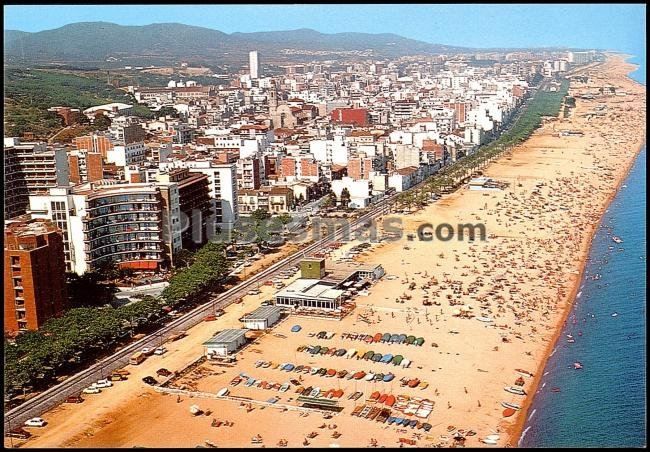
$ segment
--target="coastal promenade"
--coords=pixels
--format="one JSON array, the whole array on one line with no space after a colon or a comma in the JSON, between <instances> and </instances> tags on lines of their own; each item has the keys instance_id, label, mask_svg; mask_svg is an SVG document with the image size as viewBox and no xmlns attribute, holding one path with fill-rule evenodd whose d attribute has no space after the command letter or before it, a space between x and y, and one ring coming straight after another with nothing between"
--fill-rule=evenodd
<instances>
[{"instance_id":1,"label":"coastal promenade","mask_svg":"<svg viewBox=\"0 0 650 452\"><path fill-rule=\"evenodd\" d=\"M511 184L506 190L491 192L470 191L463 188L419 212L403 217L405 231L414 232L419 224L483 222L490 237L486 242L399 241L382 245L359 261L382 264L388 273L399 278L380 281L362 303L380 308L401 308L403 313L358 306L373 325L363 325L350 318L327 326L334 331L406 331L426 337L425 347L408 353L414 363L408 375L430 382L429 389L418 394L435 400L431 432L417 446L449 445L449 426L475 430L479 435L467 437L466 446L481 446L480 439L498 431L498 445L516 445L531 397L517 397L502 390L518 378L515 368L530 370L536 377L526 379L525 390L532 395L576 291L594 228L645 139L645 88L625 76L634 68L618 56L612 56L592 73L588 84L572 83L569 94L575 96L613 84L621 95L599 96L591 101L578 99L570 117L547 122L529 140L489 166L485 175ZM38 432L24 447L109 447L193 445L207 437L221 446L248 446L250 437L260 432L269 445L285 437L293 448L323 420L316 417L299 418L296 412L279 413L270 409L247 413L229 405L219 405L219 415L235 422L237 427L224 432L211 429L209 422L195 422L188 414L186 406L141 385L138 373L133 382L117 383L110 396L103 394L78 406L60 406L45 416L52 424ZM401 433L378 423L351 417L347 409L335 418L341 437L336 443L342 446L366 446L373 437L381 445L394 446ZM198 352L196 347L213 332L214 326L199 324L194 339L185 338L161 361L143 364L142 373L164 366L174 370ZM441 302L425 316L405 309L423 307L420 289L404 304L395 304L410 282L425 283L424 273L440 282L435 299ZM297 337L283 341L264 337L258 346L264 358L281 362L294 357ZM452 315L456 308L450 301L471 305L475 314L492 318L492 325ZM514 417L502 418L502 401L521 404L522 408ZM225 320L234 325L244 309L237 304ZM306 332L319 327L319 320L299 320ZM256 358L247 350L241 365L247 371ZM311 445L327 447L332 439L318 436ZM558 136L561 130L581 131L584 136ZM597 105L605 105L604 115L591 115ZM224 383L218 379L211 385L214 392ZM278 328L288 335L288 324ZM223 373L224 382L232 375Z\"/></svg>"}]
</instances>

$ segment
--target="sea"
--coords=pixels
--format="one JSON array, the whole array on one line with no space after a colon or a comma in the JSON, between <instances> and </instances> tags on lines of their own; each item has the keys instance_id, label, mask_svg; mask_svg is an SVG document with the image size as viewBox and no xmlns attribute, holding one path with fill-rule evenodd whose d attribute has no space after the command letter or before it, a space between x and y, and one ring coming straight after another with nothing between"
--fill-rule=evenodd
<instances>
[{"instance_id":1,"label":"sea","mask_svg":"<svg viewBox=\"0 0 650 452\"><path fill-rule=\"evenodd\" d=\"M602 219L593 240L584 275L572 310L544 370L519 442L519 447L643 447L647 445L646 434L646 300L646 151L645 146ZM645 60L636 56L628 61L642 66L629 76L645 85ZM624 241L618 245L612 239L613 235L619 237ZM574 363L582 364L582 369L576 369Z\"/></svg>"}]
</instances>

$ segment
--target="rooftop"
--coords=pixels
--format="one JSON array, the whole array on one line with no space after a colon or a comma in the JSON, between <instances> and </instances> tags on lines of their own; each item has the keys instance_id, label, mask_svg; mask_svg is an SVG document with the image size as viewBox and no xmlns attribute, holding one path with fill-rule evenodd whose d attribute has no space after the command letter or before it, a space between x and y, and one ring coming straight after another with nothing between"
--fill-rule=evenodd
<instances>
[{"instance_id":1,"label":"rooftop","mask_svg":"<svg viewBox=\"0 0 650 452\"><path fill-rule=\"evenodd\" d=\"M201 344L205 346L210 345L214 345L225 344L233 342L239 339L244 336L250 330L241 328L243 329L227 329L222 331L218 333L207 341Z\"/></svg>"},{"instance_id":2,"label":"rooftop","mask_svg":"<svg viewBox=\"0 0 650 452\"><path fill-rule=\"evenodd\" d=\"M265 320L275 314L279 314L284 308L277 306L262 306L247 314L243 316L240 320L242 321Z\"/></svg>"},{"instance_id":3,"label":"rooftop","mask_svg":"<svg viewBox=\"0 0 650 452\"><path fill-rule=\"evenodd\" d=\"M299 279L294 282L276 294L276 297L310 298L331 299L335 299L339 297L343 294L343 290L334 289L332 283L326 283L317 279Z\"/></svg>"}]
</instances>

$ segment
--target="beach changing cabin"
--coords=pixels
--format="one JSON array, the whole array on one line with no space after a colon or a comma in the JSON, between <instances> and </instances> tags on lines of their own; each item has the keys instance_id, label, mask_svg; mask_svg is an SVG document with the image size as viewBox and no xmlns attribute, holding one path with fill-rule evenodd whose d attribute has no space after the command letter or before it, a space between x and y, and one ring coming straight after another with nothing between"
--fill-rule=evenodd
<instances>
[{"instance_id":1,"label":"beach changing cabin","mask_svg":"<svg viewBox=\"0 0 650 452\"><path fill-rule=\"evenodd\" d=\"M220 332L207 341L203 343L205 350L205 355L209 358L221 358L229 356L240 348L245 344L246 340L245 334L250 330L247 329L227 329Z\"/></svg>"}]
</instances>

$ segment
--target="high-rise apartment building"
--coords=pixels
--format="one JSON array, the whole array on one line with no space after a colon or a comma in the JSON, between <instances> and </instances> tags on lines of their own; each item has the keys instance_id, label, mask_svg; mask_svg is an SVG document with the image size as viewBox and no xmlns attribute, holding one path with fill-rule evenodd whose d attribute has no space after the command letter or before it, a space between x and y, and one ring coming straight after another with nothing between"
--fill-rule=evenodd
<instances>
[{"instance_id":1,"label":"high-rise apartment building","mask_svg":"<svg viewBox=\"0 0 650 452\"><path fill-rule=\"evenodd\" d=\"M193 250L206 243L208 239L208 224L213 221L213 211L211 202L208 176L201 173L192 172L187 168L177 168L157 176L158 185L166 187L173 185L178 186L178 198L179 212L182 213L181 220L182 235L182 248ZM174 207L175 202L169 204Z\"/></svg>"},{"instance_id":2,"label":"high-rise apartment building","mask_svg":"<svg viewBox=\"0 0 650 452\"><path fill-rule=\"evenodd\" d=\"M259 69L258 52L256 51L253 51L249 52L249 61L250 75L251 79L255 79L259 78Z\"/></svg>"},{"instance_id":3,"label":"high-rise apartment building","mask_svg":"<svg viewBox=\"0 0 650 452\"><path fill-rule=\"evenodd\" d=\"M66 269L80 274L94 270L112 262L120 267L144 270L156 270L166 259L163 249L163 242L161 225L163 208L159 188L153 183L132 184L103 181L99 183L89 183L73 187L51 189L48 195L30 196L30 213L33 218L50 219L62 231L64 254Z\"/></svg>"},{"instance_id":4,"label":"high-rise apartment building","mask_svg":"<svg viewBox=\"0 0 650 452\"><path fill-rule=\"evenodd\" d=\"M5 188L4 195L5 207L4 214L6 219L24 214L29 204L29 196L46 193L51 188L59 186L67 186L69 182L69 170L66 151L63 147L49 147L43 142L22 142L17 138L5 138L4 143Z\"/></svg>"},{"instance_id":5,"label":"high-rise apartment building","mask_svg":"<svg viewBox=\"0 0 650 452\"><path fill-rule=\"evenodd\" d=\"M4 248L4 333L28 330L36 330L48 319L62 314L67 302L63 242L61 233L51 222L42 220L27 220L23 218L5 222Z\"/></svg>"}]
</instances>

